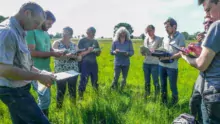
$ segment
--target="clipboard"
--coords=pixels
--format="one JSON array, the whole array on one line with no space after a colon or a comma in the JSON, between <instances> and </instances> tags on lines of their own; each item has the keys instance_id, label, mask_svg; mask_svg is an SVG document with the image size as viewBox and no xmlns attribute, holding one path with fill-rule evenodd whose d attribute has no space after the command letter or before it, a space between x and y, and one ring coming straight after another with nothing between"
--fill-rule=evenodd
<instances>
[{"instance_id":1,"label":"clipboard","mask_svg":"<svg viewBox=\"0 0 220 124\"><path fill-rule=\"evenodd\" d=\"M118 51L117 54L120 55L124 55L128 52L124 51Z\"/></svg>"},{"instance_id":2,"label":"clipboard","mask_svg":"<svg viewBox=\"0 0 220 124\"><path fill-rule=\"evenodd\" d=\"M71 71L62 72L54 74L56 76L56 80L61 80L65 79L76 76L80 75L81 74L73 70L69 70Z\"/></svg>"},{"instance_id":3,"label":"clipboard","mask_svg":"<svg viewBox=\"0 0 220 124\"><path fill-rule=\"evenodd\" d=\"M176 50L186 53L186 52L176 45L170 44L168 45L170 45L176 49Z\"/></svg>"},{"instance_id":4,"label":"clipboard","mask_svg":"<svg viewBox=\"0 0 220 124\"><path fill-rule=\"evenodd\" d=\"M179 47L175 45L171 44L170 45L179 51L184 52L182 53L187 53ZM197 57L190 54L188 54L186 55L192 58L197 58Z\"/></svg>"}]
</instances>

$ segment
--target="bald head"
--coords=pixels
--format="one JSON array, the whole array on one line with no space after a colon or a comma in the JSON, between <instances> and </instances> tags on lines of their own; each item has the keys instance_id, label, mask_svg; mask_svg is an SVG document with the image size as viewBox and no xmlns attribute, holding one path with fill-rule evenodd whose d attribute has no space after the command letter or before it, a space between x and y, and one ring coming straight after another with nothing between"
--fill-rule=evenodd
<instances>
[{"instance_id":1,"label":"bald head","mask_svg":"<svg viewBox=\"0 0 220 124\"><path fill-rule=\"evenodd\" d=\"M38 27L45 21L46 17L45 13L42 7L36 3L34 2L29 2L25 3L21 6L17 15L16 16L24 30L33 30L38 28L36 27Z\"/></svg>"},{"instance_id":2,"label":"bald head","mask_svg":"<svg viewBox=\"0 0 220 124\"><path fill-rule=\"evenodd\" d=\"M38 15L39 14L45 18L46 18L46 15L42 7L41 6L34 2L26 2L28 3L24 3L21 7L19 11L20 15L21 14L28 10L32 12L33 15Z\"/></svg>"}]
</instances>

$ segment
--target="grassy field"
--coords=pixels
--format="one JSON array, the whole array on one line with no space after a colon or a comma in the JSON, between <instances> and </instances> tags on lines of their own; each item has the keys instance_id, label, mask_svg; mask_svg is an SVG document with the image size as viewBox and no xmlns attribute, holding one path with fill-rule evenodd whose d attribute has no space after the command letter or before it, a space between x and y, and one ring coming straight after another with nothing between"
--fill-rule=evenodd
<instances>
[{"instance_id":1,"label":"grassy field","mask_svg":"<svg viewBox=\"0 0 220 124\"><path fill-rule=\"evenodd\" d=\"M92 87L90 82L88 83L86 91L84 96L84 100L80 101L78 99L75 105L68 99L68 95L66 93L63 110L56 109L56 86L52 86L52 103L50 107L50 121L54 124L170 124L173 120L177 116L182 113L189 112L188 104L194 82L198 74L198 71L191 67L185 62L180 58L179 64L178 85L179 97L179 101L177 105L173 106L171 104L165 105L161 104L159 99L154 100L153 89L154 91L153 85L151 85L152 95L144 100L144 79L142 67L143 61L144 59L139 52L139 46L143 43L139 41L134 42L135 55L131 57L131 64L127 81L127 85L123 91L113 91L109 89L111 85L113 77L113 62L114 58L110 54L111 42L103 41L99 41L101 47L102 45L103 49L100 57L98 57L99 73L99 93L95 92ZM0 101L0 124L10 124L12 123L6 106ZM169 97L169 101L171 101L171 94L169 85L168 84ZM36 93L31 89L32 94L36 97ZM53 67L53 63L52 61L51 67Z\"/></svg>"}]
</instances>

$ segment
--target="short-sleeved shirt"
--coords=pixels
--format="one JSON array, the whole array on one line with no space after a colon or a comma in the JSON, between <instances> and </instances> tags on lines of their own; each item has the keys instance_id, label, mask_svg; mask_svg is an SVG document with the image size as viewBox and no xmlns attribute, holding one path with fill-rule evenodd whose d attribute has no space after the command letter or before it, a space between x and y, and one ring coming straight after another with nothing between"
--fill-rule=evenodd
<instances>
[{"instance_id":1,"label":"short-sleeved shirt","mask_svg":"<svg viewBox=\"0 0 220 124\"><path fill-rule=\"evenodd\" d=\"M42 30L34 30L32 31L28 31L26 36L26 40L28 45L35 45L35 51L48 52L50 52L51 46L50 38L47 32ZM39 69L41 70L45 70L50 71L50 57L45 58L37 57L32 57L34 62L34 66Z\"/></svg>"},{"instance_id":2,"label":"short-sleeved shirt","mask_svg":"<svg viewBox=\"0 0 220 124\"><path fill-rule=\"evenodd\" d=\"M144 40L144 46L150 49L157 49L161 47L162 45L162 39L160 37L156 36L155 35L154 39L150 39L149 37ZM158 57L152 57L154 56L147 55L145 58L145 59L144 63L149 64L159 64L159 60Z\"/></svg>"},{"instance_id":3,"label":"short-sleeved shirt","mask_svg":"<svg viewBox=\"0 0 220 124\"><path fill-rule=\"evenodd\" d=\"M74 70L78 72L79 70L78 66L78 62L75 60L68 58L60 60L59 59L55 59L55 70L56 74L58 72L62 72L72 70ZM58 42L58 49L61 50L68 50L70 54L71 53L76 53L77 49L77 47L74 43L70 42L69 48L66 47L62 42L63 41L55 41Z\"/></svg>"},{"instance_id":4,"label":"short-sleeved shirt","mask_svg":"<svg viewBox=\"0 0 220 124\"><path fill-rule=\"evenodd\" d=\"M93 39L91 40L87 38L83 38L79 40L78 44L78 48L81 49L86 49L90 47L96 48L100 48L97 40ZM97 62L96 59L97 54L93 52L90 53L86 55L82 58L82 61L92 63L96 63Z\"/></svg>"},{"instance_id":5,"label":"short-sleeved shirt","mask_svg":"<svg viewBox=\"0 0 220 124\"><path fill-rule=\"evenodd\" d=\"M205 70L205 74L206 82L207 80L209 86L213 85L214 86L218 86L216 87L220 88L220 21L217 21L212 24L207 34L207 35L204 40L202 45L205 47L210 49L214 51L216 54L208 68Z\"/></svg>"},{"instance_id":6,"label":"short-sleeved shirt","mask_svg":"<svg viewBox=\"0 0 220 124\"><path fill-rule=\"evenodd\" d=\"M31 56L26 43L25 38L25 32L18 22L15 17L12 17L0 24L0 63L8 65L12 65L21 69L25 71L31 71L32 66L33 64L31 58ZM18 87L22 87L26 85L32 81L25 81L23 80L19 81L15 81L2 77L0 77L0 86L4 86L14 88Z\"/></svg>"},{"instance_id":7,"label":"short-sleeved shirt","mask_svg":"<svg viewBox=\"0 0 220 124\"><path fill-rule=\"evenodd\" d=\"M184 35L180 33L177 31L174 35L173 37L168 36L164 38L162 47L168 51L169 53L174 54L178 53L179 51L170 45L171 44L176 45L180 47L185 47L185 40ZM175 59L174 62L170 63L167 63L159 62L159 65L165 67L175 69L179 68L178 67L178 59Z\"/></svg>"},{"instance_id":8,"label":"short-sleeved shirt","mask_svg":"<svg viewBox=\"0 0 220 124\"><path fill-rule=\"evenodd\" d=\"M112 43L111 54L114 55L113 51L117 49L120 49L118 50L128 52L128 56L126 56L118 54L115 55L114 64L117 66L129 66L130 64L130 58L134 53L134 51L132 41L128 40L127 40L123 43L122 43L119 41L115 41Z\"/></svg>"}]
</instances>

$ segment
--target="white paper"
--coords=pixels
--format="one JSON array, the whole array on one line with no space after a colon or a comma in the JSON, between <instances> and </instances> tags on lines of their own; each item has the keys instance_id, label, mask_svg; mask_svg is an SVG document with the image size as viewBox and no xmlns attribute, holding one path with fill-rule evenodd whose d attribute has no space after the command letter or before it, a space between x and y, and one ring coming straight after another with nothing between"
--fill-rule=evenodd
<instances>
[{"instance_id":1,"label":"white paper","mask_svg":"<svg viewBox=\"0 0 220 124\"><path fill-rule=\"evenodd\" d=\"M38 82L37 81L38 85L37 83L38 87L37 89L39 94L44 95L46 90L48 89L46 88L49 88L44 85Z\"/></svg>"},{"instance_id":2,"label":"white paper","mask_svg":"<svg viewBox=\"0 0 220 124\"><path fill-rule=\"evenodd\" d=\"M39 82L40 81L34 81L32 84L34 89L41 95L44 95L46 90L47 90L47 87Z\"/></svg>"},{"instance_id":3,"label":"white paper","mask_svg":"<svg viewBox=\"0 0 220 124\"><path fill-rule=\"evenodd\" d=\"M57 80L61 80L72 77L79 75L80 73L77 72L73 70L69 70L71 71L62 72L54 74L55 75Z\"/></svg>"}]
</instances>

